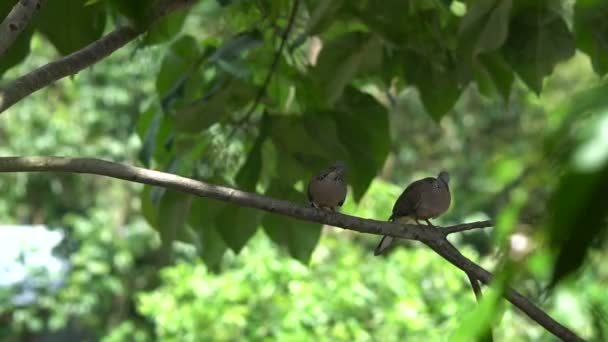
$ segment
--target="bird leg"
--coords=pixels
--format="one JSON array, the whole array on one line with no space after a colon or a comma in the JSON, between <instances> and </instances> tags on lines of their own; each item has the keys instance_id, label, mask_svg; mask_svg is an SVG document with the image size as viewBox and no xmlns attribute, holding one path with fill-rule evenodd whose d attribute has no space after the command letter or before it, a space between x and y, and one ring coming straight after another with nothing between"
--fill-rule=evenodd
<instances>
[{"instance_id":1,"label":"bird leg","mask_svg":"<svg viewBox=\"0 0 608 342\"><path fill-rule=\"evenodd\" d=\"M436 227L428 220L430 219L425 219L425 220L428 225L428 226L432 227Z\"/></svg>"},{"instance_id":2,"label":"bird leg","mask_svg":"<svg viewBox=\"0 0 608 342\"><path fill-rule=\"evenodd\" d=\"M413 219L415 220L416 224L421 226L423 225L419 222L418 218Z\"/></svg>"}]
</instances>

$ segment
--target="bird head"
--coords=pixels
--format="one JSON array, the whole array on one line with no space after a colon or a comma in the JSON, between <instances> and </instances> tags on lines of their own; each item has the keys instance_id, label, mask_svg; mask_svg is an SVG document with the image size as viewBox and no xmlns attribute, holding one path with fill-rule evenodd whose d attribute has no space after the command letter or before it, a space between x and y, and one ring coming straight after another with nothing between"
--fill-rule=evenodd
<instances>
[{"instance_id":1,"label":"bird head","mask_svg":"<svg viewBox=\"0 0 608 342\"><path fill-rule=\"evenodd\" d=\"M450 177L448 172L446 171L441 171L438 176L438 179L442 180L445 184L448 184L449 182Z\"/></svg>"},{"instance_id":2,"label":"bird head","mask_svg":"<svg viewBox=\"0 0 608 342\"><path fill-rule=\"evenodd\" d=\"M329 174L333 174L334 176L332 177L337 177L337 179L343 179L346 174L347 168L345 162L340 160L341 161L336 161L329 169Z\"/></svg>"},{"instance_id":3,"label":"bird head","mask_svg":"<svg viewBox=\"0 0 608 342\"><path fill-rule=\"evenodd\" d=\"M335 162L331 168L335 171L342 173L346 172L347 167L345 162L341 160L339 160Z\"/></svg>"}]
</instances>

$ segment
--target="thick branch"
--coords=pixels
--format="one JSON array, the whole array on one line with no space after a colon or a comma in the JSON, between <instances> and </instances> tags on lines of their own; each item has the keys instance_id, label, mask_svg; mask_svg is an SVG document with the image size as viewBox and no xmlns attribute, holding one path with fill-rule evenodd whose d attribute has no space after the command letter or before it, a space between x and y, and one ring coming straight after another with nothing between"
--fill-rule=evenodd
<instances>
[{"instance_id":1,"label":"thick branch","mask_svg":"<svg viewBox=\"0 0 608 342\"><path fill-rule=\"evenodd\" d=\"M449 243L443 230L449 230L457 226L441 228L413 225L399 225L389 222L365 219L339 213L335 213L297 205L288 201L275 199L222 186L214 185L167 173L115 163L93 158L33 157L0 157L0 172L64 172L102 175L134 182L158 186L248 207L255 208L308 221L315 222L365 233L380 235L389 235L405 239L416 240L423 242L451 263L487 285L492 279L492 274L462 255L454 246ZM529 300L510 288L505 295L507 299L532 319L559 338L566 341L583 341L576 334L553 319Z\"/></svg>"},{"instance_id":2,"label":"thick branch","mask_svg":"<svg viewBox=\"0 0 608 342\"><path fill-rule=\"evenodd\" d=\"M139 34L136 30L129 26L125 26L117 29L82 49L43 66L27 74L16 79L8 84L0 90L0 113L1 113L22 99L54 82L67 76L75 74L89 66L103 59L133 39Z\"/></svg>"},{"instance_id":3,"label":"thick branch","mask_svg":"<svg viewBox=\"0 0 608 342\"><path fill-rule=\"evenodd\" d=\"M19 35L27 26L33 16L34 12L40 9L46 0L19 0L5 18L0 25L0 58L5 54L8 49L14 42Z\"/></svg>"},{"instance_id":4,"label":"thick branch","mask_svg":"<svg viewBox=\"0 0 608 342\"><path fill-rule=\"evenodd\" d=\"M79 50L47 64L33 71L14 80L0 89L0 114L22 99L54 82L63 78L77 73L89 66L105 58L135 38L144 31L138 30L130 26L122 26L87 46ZM156 10L159 16L163 16L174 10L188 6L195 2L194 0L174 0L162 2L162 7Z\"/></svg>"}]
</instances>

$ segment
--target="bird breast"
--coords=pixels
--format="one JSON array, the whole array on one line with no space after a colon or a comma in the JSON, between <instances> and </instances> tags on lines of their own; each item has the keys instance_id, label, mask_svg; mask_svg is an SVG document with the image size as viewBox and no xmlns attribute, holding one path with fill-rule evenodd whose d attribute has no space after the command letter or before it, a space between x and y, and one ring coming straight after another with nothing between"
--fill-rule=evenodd
<instances>
[{"instance_id":1,"label":"bird breast","mask_svg":"<svg viewBox=\"0 0 608 342\"><path fill-rule=\"evenodd\" d=\"M434 188L430 191L423 192L421 195L421 200L416 212L416 217L423 219L435 218L447 211L449 208L451 200L451 197L448 189L441 187L437 188Z\"/></svg>"},{"instance_id":2,"label":"bird breast","mask_svg":"<svg viewBox=\"0 0 608 342\"><path fill-rule=\"evenodd\" d=\"M311 183L310 188L310 192L312 196L313 201L318 205L325 206L330 206L334 207L344 200L346 192L346 184L339 180L334 179L336 178L328 176L321 180L316 181Z\"/></svg>"}]
</instances>

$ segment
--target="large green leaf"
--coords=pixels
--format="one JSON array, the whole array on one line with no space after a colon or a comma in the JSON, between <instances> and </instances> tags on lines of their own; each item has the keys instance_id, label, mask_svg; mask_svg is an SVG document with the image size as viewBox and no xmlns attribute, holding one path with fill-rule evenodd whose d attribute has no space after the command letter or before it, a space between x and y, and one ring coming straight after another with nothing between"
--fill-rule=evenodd
<instances>
[{"instance_id":1,"label":"large green leaf","mask_svg":"<svg viewBox=\"0 0 608 342\"><path fill-rule=\"evenodd\" d=\"M471 2L466 14L461 23L459 33L461 43L473 45L472 51L472 55L475 56L480 53L495 51L503 45L508 35L512 0L500 0L498 1L487 1Z\"/></svg>"},{"instance_id":2,"label":"large green leaf","mask_svg":"<svg viewBox=\"0 0 608 342\"><path fill-rule=\"evenodd\" d=\"M481 93L487 96L491 97L498 93L505 100L509 99L514 78L513 71L508 63L506 62L501 54L496 52L479 55L475 61L473 70L476 82Z\"/></svg>"},{"instance_id":3,"label":"large green leaf","mask_svg":"<svg viewBox=\"0 0 608 342\"><path fill-rule=\"evenodd\" d=\"M192 196L184 193L166 189L160 201L158 209L159 213L157 216L157 224L155 227L158 231L162 240L163 245L169 246L181 232L183 229L189 214L192 201Z\"/></svg>"},{"instance_id":4,"label":"large green leaf","mask_svg":"<svg viewBox=\"0 0 608 342\"><path fill-rule=\"evenodd\" d=\"M262 151L263 145L267 137L267 128L269 124L267 121L267 115L265 115L262 124L261 122L262 127L259 134L254 143L250 151L244 164L236 175L236 182L242 190L254 192L256 190L256 186L260 178L262 170Z\"/></svg>"},{"instance_id":5,"label":"large green leaf","mask_svg":"<svg viewBox=\"0 0 608 342\"><path fill-rule=\"evenodd\" d=\"M85 6L84 1L72 0L53 0L45 3L40 12L35 15L33 19L33 23L37 30L44 34L63 56L80 49L101 37L106 23L106 13L104 5L102 3Z\"/></svg>"},{"instance_id":6,"label":"large green leaf","mask_svg":"<svg viewBox=\"0 0 608 342\"><path fill-rule=\"evenodd\" d=\"M338 137L348 151L348 183L353 187L355 200L359 201L363 196L372 180L381 170L388 155L390 146L389 118L387 109L381 106L371 95L363 93L351 87L346 89L344 98L337 106L338 110L333 113L338 132Z\"/></svg>"},{"instance_id":7,"label":"large green leaf","mask_svg":"<svg viewBox=\"0 0 608 342\"><path fill-rule=\"evenodd\" d=\"M149 23L151 19L152 10L159 1L160 0L131 0L127 1L121 0L110 0L111 6L115 9L121 14L130 20L132 24L136 27L141 29L146 28Z\"/></svg>"},{"instance_id":8,"label":"large green leaf","mask_svg":"<svg viewBox=\"0 0 608 342\"><path fill-rule=\"evenodd\" d=\"M245 107L249 102L253 100L257 90L252 84L243 81L235 80L231 80L224 82L220 82L205 95L200 99L175 109L175 117L176 127L179 131L189 133L197 133L207 128L218 121L225 116L232 113L238 109Z\"/></svg>"},{"instance_id":9,"label":"large green leaf","mask_svg":"<svg viewBox=\"0 0 608 342\"><path fill-rule=\"evenodd\" d=\"M152 227L156 227L158 224L158 202L153 199L152 193L155 188L149 185L145 185L140 194L141 211L148 224Z\"/></svg>"},{"instance_id":10,"label":"large green leaf","mask_svg":"<svg viewBox=\"0 0 608 342\"><path fill-rule=\"evenodd\" d=\"M304 120L302 117L287 117L271 116L269 134L275 147L277 148L277 170L284 178L284 182L301 180L305 179L307 181L312 174L327 166L334 161L336 156L332 155L320 141L314 133L314 129L317 125L316 121L309 119ZM319 120L322 122L323 118Z\"/></svg>"},{"instance_id":11,"label":"large green leaf","mask_svg":"<svg viewBox=\"0 0 608 342\"><path fill-rule=\"evenodd\" d=\"M521 78L532 90L539 94L542 89L544 77L551 74L556 64L573 56L575 52L575 42L573 37L562 17L558 14L538 6L534 6L526 10L519 11L511 20L509 36L503 48L503 53L506 59Z\"/></svg>"},{"instance_id":12,"label":"large green leaf","mask_svg":"<svg viewBox=\"0 0 608 342\"><path fill-rule=\"evenodd\" d=\"M255 209L230 205L228 205L220 210L216 219L219 234L230 249L237 253L242 249L250 238L254 235L257 230L261 220L262 212Z\"/></svg>"},{"instance_id":13,"label":"large green leaf","mask_svg":"<svg viewBox=\"0 0 608 342\"><path fill-rule=\"evenodd\" d=\"M171 13L160 19L147 31L143 41L144 45L156 45L172 39L181 31L188 12L184 11L177 11L172 13Z\"/></svg>"},{"instance_id":14,"label":"large green leaf","mask_svg":"<svg viewBox=\"0 0 608 342\"><path fill-rule=\"evenodd\" d=\"M189 75L193 66L200 55L199 45L195 38L191 36L186 35L181 37L170 45L166 51L162 61L160 69L157 76L156 85L156 89L159 97L163 98L169 94L180 82L185 75Z\"/></svg>"},{"instance_id":15,"label":"large green leaf","mask_svg":"<svg viewBox=\"0 0 608 342\"><path fill-rule=\"evenodd\" d=\"M33 32L33 28L29 27L23 31L6 52L0 58L0 79L2 79L3 74L12 67L18 64L24 60L28 55L30 51L30 42Z\"/></svg>"},{"instance_id":16,"label":"large green leaf","mask_svg":"<svg viewBox=\"0 0 608 342\"><path fill-rule=\"evenodd\" d=\"M608 22L606 18L608 15L608 2L601 0L585 0L576 2L574 12L574 30L576 35L577 47L588 55L589 55L595 72L602 76L608 73Z\"/></svg>"},{"instance_id":17,"label":"large green leaf","mask_svg":"<svg viewBox=\"0 0 608 342\"><path fill-rule=\"evenodd\" d=\"M323 48L319 56L317 64L312 71L312 75L314 82L318 88L318 92L319 100L331 107L341 96L344 89L352 80L355 76L364 71L372 70L379 66L381 62L382 56L381 41L375 36L361 32L351 32L338 37L327 43Z\"/></svg>"},{"instance_id":18,"label":"large green leaf","mask_svg":"<svg viewBox=\"0 0 608 342\"><path fill-rule=\"evenodd\" d=\"M608 162L603 168L594 172L582 172L573 170L562 176L557 190L552 198L550 209L551 216L549 223L550 234L553 244L558 251L549 288L553 287L565 277L577 270L582 264L589 248L594 241L607 227L608 212L606 210L606 193L608 193Z\"/></svg>"},{"instance_id":19,"label":"large green leaf","mask_svg":"<svg viewBox=\"0 0 608 342\"><path fill-rule=\"evenodd\" d=\"M431 59L415 53L408 53L404 63L406 63L405 72L405 79L417 87L424 106L434 120L439 121L453 106L459 97L463 86L460 82L458 67L455 60L448 56L444 58Z\"/></svg>"},{"instance_id":20,"label":"large green leaf","mask_svg":"<svg viewBox=\"0 0 608 342\"><path fill-rule=\"evenodd\" d=\"M512 1L506 0L504 1L482 1L472 3L461 23L459 33L459 45L460 53L465 60L470 62L473 74L481 92L488 97L499 93L505 100L509 97L513 76L513 72L500 54L495 51L503 46L508 34ZM466 67L466 62L461 68Z\"/></svg>"},{"instance_id":21,"label":"large green leaf","mask_svg":"<svg viewBox=\"0 0 608 342\"><path fill-rule=\"evenodd\" d=\"M333 0L329 1L325 0L321 0L311 3L312 8L310 18L307 22L307 34L314 35L320 33L326 29L336 20L336 16L343 12L343 8L344 0Z\"/></svg>"},{"instance_id":22,"label":"large green leaf","mask_svg":"<svg viewBox=\"0 0 608 342\"><path fill-rule=\"evenodd\" d=\"M309 262L311 256L320 238L322 225L303 221L275 214L266 213L263 218L262 223L266 234L276 243L286 248L289 254L294 258L305 264ZM266 193L269 196L276 197L296 202L301 202L305 195L282 183L279 179L275 179Z\"/></svg>"},{"instance_id":23,"label":"large green leaf","mask_svg":"<svg viewBox=\"0 0 608 342\"><path fill-rule=\"evenodd\" d=\"M145 165L150 166L152 159L161 165L166 164L173 155L173 146L172 142L174 135L174 122L168 116L164 114L159 105L153 103L145 112L141 114L137 126L137 132L143 144L138 156L140 161Z\"/></svg>"},{"instance_id":24,"label":"large green leaf","mask_svg":"<svg viewBox=\"0 0 608 342\"><path fill-rule=\"evenodd\" d=\"M227 248L226 244L219 233L215 221L216 217L222 208L226 207L225 203L204 198L194 198L192 202L192 208L188 220L188 224L199 237L199 242L196 246L198 250L198 254L211 269L217 269Z\"/></svg>"}]
</instances>

